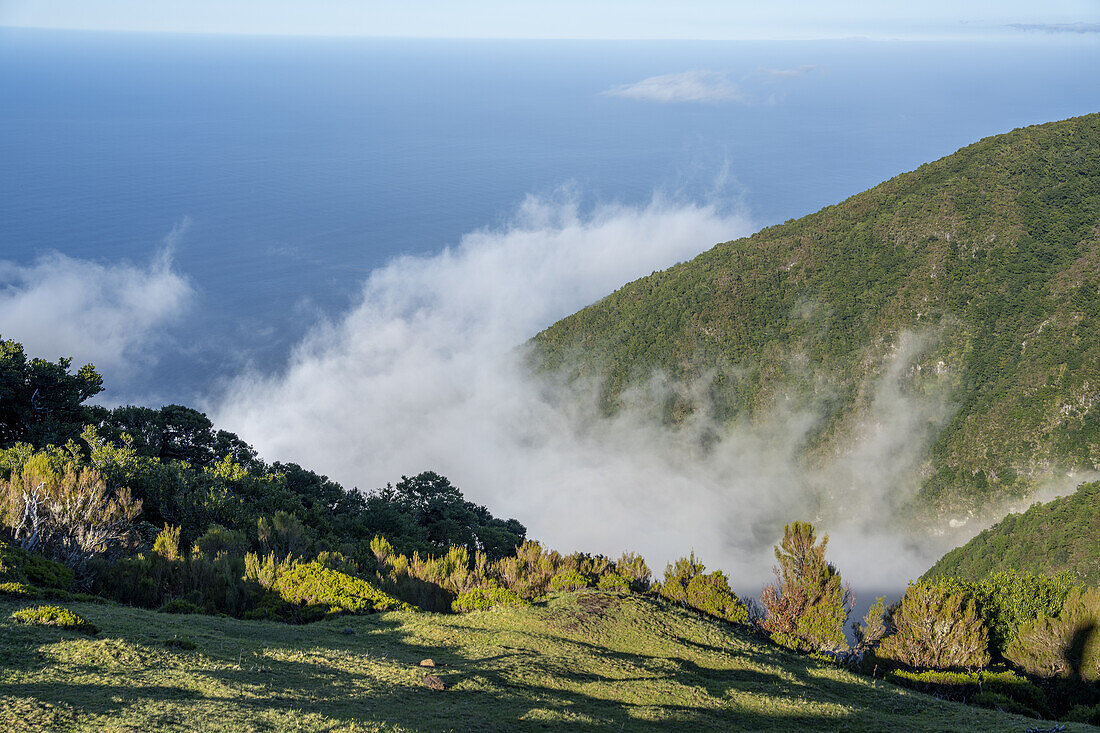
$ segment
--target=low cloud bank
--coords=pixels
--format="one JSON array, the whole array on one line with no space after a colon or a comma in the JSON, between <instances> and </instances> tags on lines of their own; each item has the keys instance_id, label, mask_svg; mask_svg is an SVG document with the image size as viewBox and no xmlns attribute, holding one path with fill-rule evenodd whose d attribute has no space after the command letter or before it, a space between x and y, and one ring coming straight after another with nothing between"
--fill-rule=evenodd
<instances>
[{"instance_id":1,"label":"low cloud bank","mask_svg":"<svg viewBox=\"0 0 1100 733\"><path fill-rule=\"evenodd\" d=\"M0 260L0 335L21 342L28 354L53 359L63 356L73 356L74 366L92 362L105 376L107 382L121 380L135 369L148 364L157 350L153 347L161 338L162 328L176 320L185 312L194 295L193 287L187 278L173 269L171 248L175 233L166 240L166 247L146 265L122 263L105 264L54 253L44 254L28 266Z\"/></svg>"},{"instance_id":2,"label":"low cloud bank","mask_svg":"<svg viewBox=\"0 0 1100 733\"><path fill-rule=\"evenodd\" d=\"M541 328L635 278L687 258L715 243L749 233L749 223L714 207L655 200L643 207L603 206L583 214L573 202L529 198L508 227L469 234L456 246L432 257L402 258L369 275L357 306L339 320L318 326L296 349L286 369L276 374L248 374L237 379L213 411L217 423L246 437L266 458L303 463L350 485L369 489L423 470L438 470L496 515L514 516L528 525L530 535L560 549L612 553L627 549L643 553L658 571L670 560L694 548L710 566L727 569L740 592L754 592L771 571L771 550L785 522L811 518L832 534L831 552L848 578L869 587L897 587L924 570L940 549L892 533L889 520L915 487L925 439L951 412L947 400L907 391L905 376L925 345L918 334L902 338L877 383L866 421L850 430L852 437L825 466L807 467L800 447L821 416L815 406L781 401L756 420L730 426L713 422L704 404L684 426L665 426L652 405L669 389L692 391L694 385L673 385L658 375L626 396L626 407L612 419L602 418L595 406L596 385L566 387L525 373L521 344Z\"/></svg>"}]
</instances>

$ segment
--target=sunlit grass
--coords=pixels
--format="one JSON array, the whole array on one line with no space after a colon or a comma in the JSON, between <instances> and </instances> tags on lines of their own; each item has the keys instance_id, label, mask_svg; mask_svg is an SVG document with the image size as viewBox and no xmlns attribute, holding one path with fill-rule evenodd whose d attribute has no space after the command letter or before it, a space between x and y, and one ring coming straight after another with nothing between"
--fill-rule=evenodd
<instances>
[{"instance_id":1,"label":"sunlit grass","mask_svg":"<svg viewBox=\"0 0 1100 733\"><path fill-rule=\"evenodd\" d=\"M731 627L648 598L592 593L560 595L543 604L456 616L410 613L335 618L302 627L204 616L176 616L113 605L65 604L102 629L95 639L52 628L19 626L8 619L24 603L0 602L0 722L8 730L142 731L164 729L209 731L538 730L1025 730L1037 721L937 700L763 644ZM441 676L449 689L435 692L420 683L428 672ZM418 666L425 657L437 662L434 670Z\"/></svg>"}]
</instances>

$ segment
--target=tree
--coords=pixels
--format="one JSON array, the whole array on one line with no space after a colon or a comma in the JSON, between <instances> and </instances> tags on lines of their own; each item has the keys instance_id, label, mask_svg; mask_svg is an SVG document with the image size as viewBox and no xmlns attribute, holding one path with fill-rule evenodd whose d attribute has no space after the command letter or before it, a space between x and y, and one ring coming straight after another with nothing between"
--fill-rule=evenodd
<instances>
[{"instance_id":1,"label":"tree","mask_svg":"<svg viewBox=\"0 0 1100 733\"><path fill-rule=\"evenodd\" d=\"M27 442L40 449L49 444L61 445L78 437L85 423L92 420L95 409L83 403L103 390L102 377L91 364L84 365L74 374L70 373L72 358L61 358L55 363L40 358L28 359L22 345L12 340L0 340L0 448L7 448L18 442Z\"/></svg>"},{"instance_id":2,"label":"tree","mask_svg":"<svg viewBox=\"0 0 1100 733\"><path fill-rule=\"evenodd\" d=\"M779 565L774 570L777 582L762 589L760 600L767 613L762 625L778 643L801 650L843 650L847 648L843 632L845 623L854 603L853 595L835 567L826 561L827 535L818 544L815 529L808 522L795 522L785 526L783 539L774 551Z\"/></svg>"}]
</instances>

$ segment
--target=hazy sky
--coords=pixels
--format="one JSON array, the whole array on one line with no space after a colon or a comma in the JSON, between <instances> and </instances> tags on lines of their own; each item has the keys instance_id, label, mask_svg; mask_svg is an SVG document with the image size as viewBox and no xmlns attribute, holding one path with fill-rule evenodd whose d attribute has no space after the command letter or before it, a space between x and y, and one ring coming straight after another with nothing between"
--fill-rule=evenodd
<instances>
[{"instance_id":1,"label":"hazy sky","mask_svg":"<svg viewBox=\"0 0 1100 733\"><path fill-rule=\"evenodd\" d=\"M1100 38L1100 0L921 0L773 0L767 3L751 0L537 0L217 0L0 0L0 26L218 33L379 36L406 37L672 39L801 39L846 37L897 38L980 37L1027 33L1089 34Z\"/></svg>"}]
</instances>

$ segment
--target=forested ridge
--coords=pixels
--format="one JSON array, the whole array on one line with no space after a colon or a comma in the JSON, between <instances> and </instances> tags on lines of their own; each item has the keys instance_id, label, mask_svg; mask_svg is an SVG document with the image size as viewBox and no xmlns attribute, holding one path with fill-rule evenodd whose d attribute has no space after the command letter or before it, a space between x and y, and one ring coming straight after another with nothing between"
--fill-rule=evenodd
<instances>
[{"instance_id":1,"label":"forested ridge","mask_svg":"<svg viewBox=\"0 0 1100 733\"><path fill-rule=\"evenodd\" d=\"M948 394L953 410L947 424L937 427L922 474L921 504L960 512L999 498L1025 495L1054 470L1095 469L1100 459L1100 115L1094 114L992 136L813 214L714 247L694 259L629 284L536 335L533 362L542 369L601 379L603 408L614 412L625 389L659 370L677 380L706 380L705 406L695 390L684 390L667 405L672 422L704 406L723 422L764 414L779 398L793 396L818 409L823 419L806 447L808 457L834 451L873 398L875 380L885 372L905 333L916 334L922 349L907 367L908 389Z\"/></svg>"},{"instance_id":2,"label":"forested ridge","mask_svg":"<svg viewBox=\"0 0 1100 733\"><path fill-rule=\"evenodd\" d=\"M1011 569L1040 573L1068 572L1084 584L1100 584L1100 482L1082 484L1074 493L1042 504L1037 503L1022 513L1011 514L964 545L949 552L928 571L926 577L955 576L977 580L989 573Z\"/></svg>"}]
</instances>

